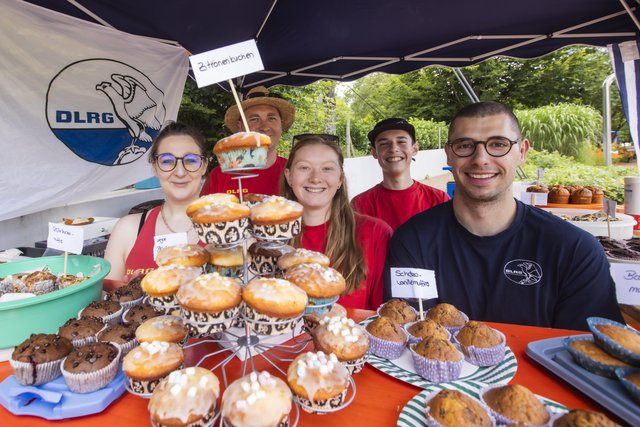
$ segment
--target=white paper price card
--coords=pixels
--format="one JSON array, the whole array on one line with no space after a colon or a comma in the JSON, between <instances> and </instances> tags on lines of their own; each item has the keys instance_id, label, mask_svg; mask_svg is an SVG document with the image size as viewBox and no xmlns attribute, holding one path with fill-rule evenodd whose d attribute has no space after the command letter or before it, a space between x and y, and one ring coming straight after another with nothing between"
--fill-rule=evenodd
<instances>
[{"instance_id":1,"label":"white paper price card","mask_svg":"<svg viewBox=\"0 0 640 427\"><path fill-rule=\"evenodd\" d=\"M533 192L522 192L520 199L523 203L530 205L537 206L543 206L547 205L548 195L547 193Z\"/></svg>"},{"instance_id":2,"label":"white paper price card","mask_svg":"<svg viewBox=\"0 0 640 427\"><path fill-rule=\"evenodd\" d=\"M188 243L187 232L181 232L179 233L174 233L162 235L154 236L153 256L155 261L158 252L162 249L171 246Z\"/></svg>"},{"instance_id":3,"label":"white paper price card","mask_svg":"<svg viewBox=\"0 0 640 427\"><path fill-rule=\"evenodd\" d=\"M84 246L84 230L82 227L72 226L56 223L49 222L49 231L47 241L47 247L49 248L56 249L75 254L81 254Z\"/></svg>"},{"instance_id":4,"label":"white paper price card","mask_svg":"<svg viewBox=\"0 0 640 427\"><path fill-rule=\"evenodd\" d=\"M640 264L620 263L611 263L610 270L616 286L616 292L618 303L633 305L640 305Z\"/></svg>"},{"instance_id":5,"label":"white paper price card","mask_svg":"<svg viewBox=\"0 0 640 427\"><path fill-rule=\"evenodd\" d=\"M238 43L191 56L190 61L191 65L197 84L199 88L240 76L263 70L264 68L257 46L254 39Z\"/></svg>"},{"instance_id":6,"label":"white paper price card","mask_svg":"<svg viewBox=\"0 0 640 427\"><path fill-rule=\"evenodd\" d=\"M438 294L435 277L435 271L431 270L412 268L390 268L391 282L391 293L393 297L406 298L417 298L428 299L437 298Z\"/></svg>"}]
</instances>

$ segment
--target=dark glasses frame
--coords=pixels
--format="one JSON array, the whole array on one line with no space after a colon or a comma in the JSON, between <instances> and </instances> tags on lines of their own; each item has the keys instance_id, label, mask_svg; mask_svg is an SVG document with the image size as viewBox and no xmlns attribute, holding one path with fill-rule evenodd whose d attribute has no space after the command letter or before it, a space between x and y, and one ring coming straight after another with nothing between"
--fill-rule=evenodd
<instances>
[{"instance_id":1,"label":"dark glasses frame","mask_svg":"<svg viewBox=\"0 0 640 427\"><path fill-rule=\"evenodd\" d=\"M329 142L339 144L339 137L336 135L324 133L305 133L301 134L293 135L292 146L296 144L305 140L312 139L320 139Z\"/></svg>"},{"instance_id":2,"label":"dark glasses frame","mask_svg":"<svg viewBox=\"0 0 640 427\"><path fill-rule=\"evenodd\" d=\"M153 161L161 171L165 172L169 172L173 171L177 166L179 160L181 162L184 169L189 172L196 172L200 170L204 164L208 161L208 157L203 155L199 155L194 153L187 153L187 155L179 157L174 155L170 153L160 153L153 156ZM187 167L184 160L188 156L195 156L200 158L200 164L197 168L193 170ZM163 156L169 156L173 157L174 161L173 166L169 169L164 169L159 160Z\"/></svg>"},{"instance_id":3,"label":"dark glasses frame","mask_svg":"<svg viewBox=\"0 0 640 427\"><path fill-rule=\"evenodd\" d=\"M514 145L520 142L521 138L517 138L516 140L510 140L509 138L502 136L493 136L483 141L474 140L470 138L460 138L453 141L448 141L447 144L455 155L463 158L472 156L476 152L478 145L483 144L488 155L492 156L497 158L505 156L511 151ZM510 145L507 151L501 154L492 154L488 148L487 143L494 139L498 139L509 142ZM473 144L473 150L469 154L463 155L456 152L454 145L459 142L464 142L462 141L466 141Z\"/></svg>"}]
</instances>

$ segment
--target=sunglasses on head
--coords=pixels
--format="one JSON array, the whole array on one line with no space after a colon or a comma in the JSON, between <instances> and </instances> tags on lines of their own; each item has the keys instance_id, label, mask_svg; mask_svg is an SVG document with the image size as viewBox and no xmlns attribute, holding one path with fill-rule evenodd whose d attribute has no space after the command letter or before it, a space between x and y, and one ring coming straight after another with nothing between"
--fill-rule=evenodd
<instances>
[{"instance_id":1,"label":"sunglasses on head","mask_svg":"<svg viewBox=\"0 0 640 427\"><path fill-rule=\"evenodd\" d=\"M319 139L325 141L325 142L338 143L339 139L338 136L330 134L322 133L303 133L305 134L300 134L293 136L293 140L292 145L294 145L305 140L314 139Z\"/></svg>"}]
</instances>

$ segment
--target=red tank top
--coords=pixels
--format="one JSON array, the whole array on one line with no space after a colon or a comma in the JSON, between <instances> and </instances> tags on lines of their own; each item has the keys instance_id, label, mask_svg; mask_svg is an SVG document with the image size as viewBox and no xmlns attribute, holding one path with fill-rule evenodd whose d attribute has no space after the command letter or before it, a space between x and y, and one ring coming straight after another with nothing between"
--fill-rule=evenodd
<instances>
[{"instance_id":1,"label":"red tank top","mask_svg":"<svg viewBox=\"0 0 640 427\"><path fill-rule=\"evenodd\" d=\"M158 206L148 212L147 217L125 262L125 280L130 280L131 278L141 274L145 274L157 268L153 255L154 238L155 234L156 222L162 206Z\"/></svg>"}]
</instances>

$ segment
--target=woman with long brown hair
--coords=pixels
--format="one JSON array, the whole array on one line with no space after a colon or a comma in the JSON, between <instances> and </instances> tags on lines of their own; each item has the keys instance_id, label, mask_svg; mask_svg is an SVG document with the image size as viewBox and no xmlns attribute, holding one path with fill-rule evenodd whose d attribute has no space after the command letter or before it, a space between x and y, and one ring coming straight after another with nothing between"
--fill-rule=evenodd
<instances>
[{"instance_id":1,"label":"woman with long brown hair","mask_svg":"<svg viewBox=\"0 0 640 427\"><path fill-rule=\"evenodd\" d=\"M344 158L336 137L331 135L315 134L294 136L293 147L285 168L281 191L284 197L301 203L304 207L302 232L296 239L294 246L325 253L332 260L332 266L342 273L347 283L347 289L338 302L347 307L369 309L376 309L382 303L383 270L387 247L392 231L388 225L379 219L355 213L350 206L343 167Z\"/></svg>"}]
</instances>

